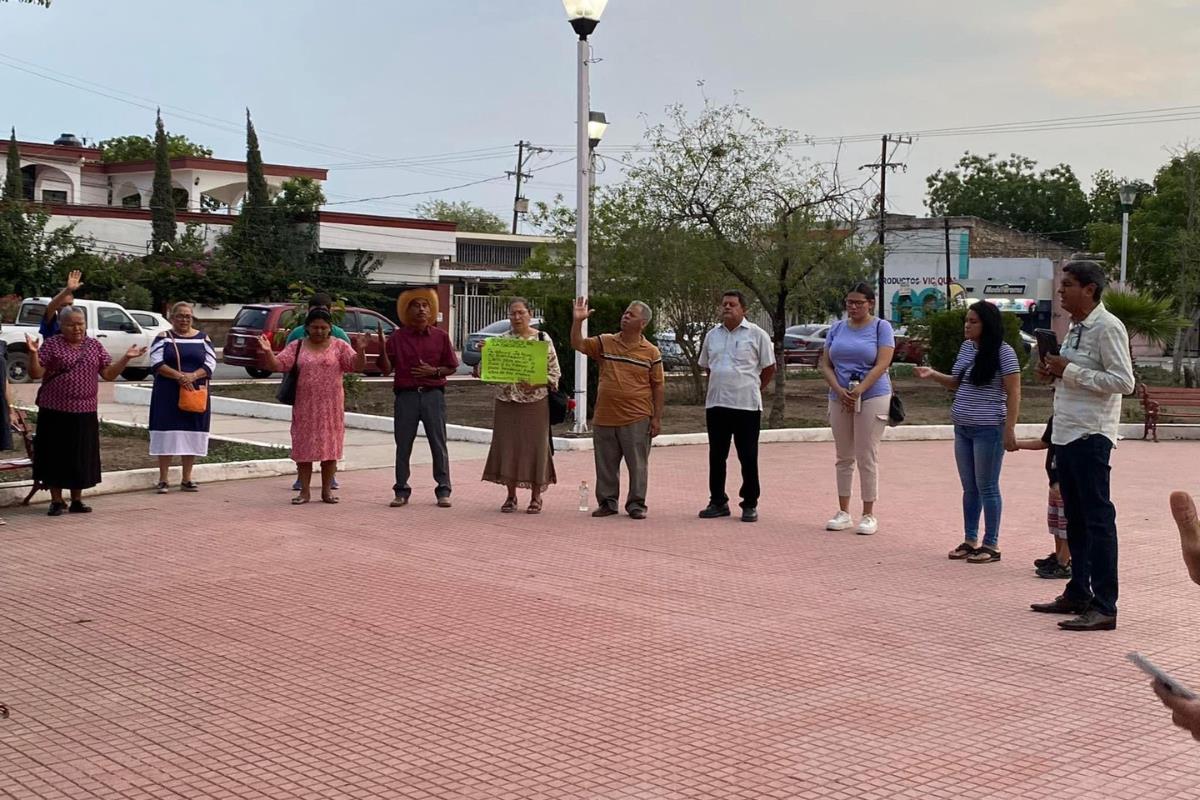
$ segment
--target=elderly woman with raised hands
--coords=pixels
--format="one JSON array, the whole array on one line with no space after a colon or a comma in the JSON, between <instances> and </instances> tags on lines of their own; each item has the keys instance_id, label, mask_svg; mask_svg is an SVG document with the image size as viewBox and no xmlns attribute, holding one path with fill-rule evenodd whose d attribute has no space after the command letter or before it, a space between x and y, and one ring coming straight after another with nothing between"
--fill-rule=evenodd
<instances>
[{"instance_id":1,"label":"elderly woman with raised hands","mask_svg":"<svg viewBox=\"0 0 1200 800\"><path fill-rule=\"evenodd\" d=\"M98 376L107 381L115 380L132 360L146 353L146 347L133 346L115 362L100 342L87 336L84 311L67 305L57 313L61 332L40 343L32 336L26 336L32 378L42 380L36 399L38 410L33 476L35 481L49 487L52 499L48 514L59 517L66 509L73 513L85 513L93 510L82 502L82 491L101 482L98 409ZM72 499L69 508L63 499L63 489L69 490Z\"/></svg>"},{"instance_id":2,"label":"elderly woman with raised hands","mask_svg":"<svg viewBox=\"0 0 1200 800\"><path fill-rule=\"evenodd\" d=\"M292 459L297 463L301 489L291 504L298 505L308 503L311 497L310 488L314 462L320 462L322 503L337 503L332 486L338 460L342 459L344 439L344 395L342 375L348 372L361 372L365 367L366 338L361 336L355 348L332 336L333 324L331 314L323 308L312 308L305 319L307 336L288 345L278 355L272 352L271 341L264 335L259 336L259 344L267 364L273 371L288 372L295 367L297 372L296 391L291 421ZM384 343L381 329L379 335L381 350Z\"/></svg>"},{"instance_id":3,"label":"elderly woman with raised hands","mask_svg":"<svg viewBox=\"0 0 1200 800\"><path fill-rule=\"evenodd\" d=\"M156 492L168 493L168 473L173 456L180 456L182 468L180 490L187 492L198 492L198 485L191 479L196 456L207 456L210 425L210 407L206 388L216 366L215 352L207 335L193 327L193 308L189 303L179 302L172 306L169 315L172 329L157 336L150 349L150 361L154 376L149 422L150 432L150 454L158 457L159 475Z\"/></svg>"},{"instance_id":4,"label":"elderly woman with raised hands","mask_svg":"<svg viewBox=\"0 0 1200 800\"><path fill-rule=\"evenodd\" d=\"M561 377L561 371L553 341L530 325L532 314L525 298L515 298L509 302L508 311L511 330L500 338L513 338L531 341L542 340L548 345L547 384L535 386L523 382L499 385L495 400L492 438L482 480L507 486L507 496L500 510L506 513L515 511L518 503L517 488L528 488L531 492L531 500L525 512L532 514L540 513L543 504L542 492L556 481L550 437L548 388L556 388Z\"/></svg>"}]
</instances>

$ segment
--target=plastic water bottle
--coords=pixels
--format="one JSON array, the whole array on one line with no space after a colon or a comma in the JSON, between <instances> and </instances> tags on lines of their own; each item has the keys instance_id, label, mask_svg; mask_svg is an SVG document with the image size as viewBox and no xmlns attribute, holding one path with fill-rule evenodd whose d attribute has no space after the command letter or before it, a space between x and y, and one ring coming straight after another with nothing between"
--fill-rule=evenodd
<instances>
[{"instance_id":1,"label":"plastic water bottle","mask_svg":"<svg viewBox=\"0 0 1200 800\"><path fill-rule=\"evenodd\" d=\"M589 489L586 481L582 481L579 490L579 512L587 512L589 509Z\"/></svg>"},{"instance_id":2,"label":"plastic water bottle","mask_svg":"<svg viewBox=\"0 0 1200 800\"><path fill-rule=\"evenodd\" d=\"M847 387L849 391L853 391L856 387L860 385L861 381L856 374L849 382ZM861 396L857 396L855 404L855 413L859 413L861 409L862 400Z\"/></svg>"}]
</instances>

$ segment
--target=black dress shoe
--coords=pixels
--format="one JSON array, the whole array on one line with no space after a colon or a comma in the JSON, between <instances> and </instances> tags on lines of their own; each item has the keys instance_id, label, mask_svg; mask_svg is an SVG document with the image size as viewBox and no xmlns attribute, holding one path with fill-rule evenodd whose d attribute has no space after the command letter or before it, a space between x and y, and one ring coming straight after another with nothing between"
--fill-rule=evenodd
<instances>
[{"instance_id":1,"label":"black dress shoe","mask_svg":"<svg viewBox=\"0 0 1200 800\"><path fill-rule=\"evenodd\" d=\"M68 509L69 513L88 513L92 512L92 508L81 501L72 501Z\"/></svg>"},{"instance_id":2,"label":"black dress shoe","mask_svg":"<svg viewBox=\"0 0 1200 800\"><path fill-rule=\"evenodd\" d=\"M758 513L756 508L743 508L741 516L741 522L757 522L758 518Z\"/></svg>"},{"instance_id":3,"label":"black dress shoe","mask_svg":"<svg viewBox=\"0 0 1200 800\"><path fill-rule=\"evenodd\" d=\"M1094 608L1090 608L1079 616L1072 619L1060 621L1057 626L1061 629L1072 631L1085 631L1114 630L1116 627L1117 615L1107 615Z\"/></svg>"},{"instance_id":4,"label":"black dress shoe","mask_svg":"<svg viewBox=\"0 0 1200 800\"><path fill-rule=\"evenodd\" d=\"M1081 615L1088 611L1088 604L1071 601L1060 595L1052 601L1048 603L1034 603L1029 606L1033 611L1043 613Z\"/></svg>"},{"instance_id":5,"label":"black dress shoe","mask_svg":"<svg viewBox=\"0 0 1200 800\"><path fill-rule=\"evenodd\" d=\"M698 516L705 519L723 517L727 517L732 515L728 504L718 505L710 503L704 509L700 511Z\"/></svg>"},{"instance_id":6,"label":"black dress shoe","mask_svg":"<svg viewBox=\"0 0 1200 800\"><path fill-rule=\"evenodd\" d=\"M645 519L647 515L647 510L640 508L634 508L628 512L629 518L637 520L641 520Z\"/></svg>"},{"instance_id":7,"label":"black dress shoe","mask_svg":"<svg viewBox=\"0 0 1200 800\"><path fill-rule=\"evenodd\" d=\"M51 501L47 514L49 516L61 516L67 507L67 503Z\"/></svg>"},{"instance_id":8,"label":"black dress shoe","mask_svg":"<svg viewBox=\"0 0 1200 800\"><path fill-rule=\"evenodd\" d=\"M591 517L605 517L615 515L619 513L617 510L607 506L600 506L591 513Z\"/></svg>"}]
</instances>

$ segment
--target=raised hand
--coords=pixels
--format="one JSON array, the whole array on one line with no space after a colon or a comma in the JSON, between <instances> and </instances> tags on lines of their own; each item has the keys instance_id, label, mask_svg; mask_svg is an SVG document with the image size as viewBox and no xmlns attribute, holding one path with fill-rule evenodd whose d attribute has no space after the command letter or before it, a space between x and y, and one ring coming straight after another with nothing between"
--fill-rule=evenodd
<instances>
[{"instance_id":1,"label":"raised hand","mask_svg":"<svg viewBox=\"0 0 1200 800\"><path fill-rule=\"evenodd\" d=\"M261 349L266 352L273 352L272 341L264 334L260 334L257 339L257 341Z\"/></svg>"},{"instance_id":2,"label":"raised hand","mask_svg":"<svg viewBox=\"0 0 1200 800\"><path fill-rule=\"evenodd\" d=\"M361 336L355 341L354 350L360 354L365 354L367 346L367 336Z\"/></svg>"},{"instance_id":3,"label":"raised hand","mask_svg":"<svg viewBox=\"0 0 1200 800\"><path fill-rule=\"evenodd\" d=\"M1170 507L1179 532L1183 560L1193 581L1200 584L1200 522L1194 501L1190 495L1180 490L1170 494Z\"/></svg>"},{"instance_id":4,"label":"raised hand","mask_svg":"<svg viewBox=\"0 0 1200 800\"><path fill-rule=\"evenodd\" d=\"M583 297L580 297L575 300L573 307L573 320L579 322L588 319L592 313L592 310L589 311L587 299Z\"/></svg>"},{"instance_id":5,"label":"raised hand","mask_svg":"<svg viewBox=\"0 0 1200 800\"><path fill-rule=\"evenodd\" d=\"M26 344L29 351L36 354L38 352L40 345L40 340L32 335L27 333L25 337Z\"/></svg>"},{"instance_id":6,"label":"raised hand","mask_svg":"<svg viewBox=\"0 0 1200 800\"><path fill-rule=\"evenodd\" d=\"M73 293L83 285L81 270L73 270L68 275L66 285L67 292Z\"/></svg>"},{"instance_id":7,"label":"raised hand","mask_svg":"<svg viewBox=\"0 0 1200 800\"><path fill-rule=\"evenodd\" d=\"M127 350L124 356L126 359L131 360L142 356L148 351L146 346L133 345Z\"/></svg>"}]
</instances>

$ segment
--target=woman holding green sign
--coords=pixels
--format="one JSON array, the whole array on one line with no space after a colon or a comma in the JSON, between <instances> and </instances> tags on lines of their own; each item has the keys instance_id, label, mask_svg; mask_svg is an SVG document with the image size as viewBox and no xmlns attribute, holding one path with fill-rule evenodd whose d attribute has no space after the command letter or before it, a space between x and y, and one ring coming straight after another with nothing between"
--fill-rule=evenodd
<instances>
[{"instance_id":1,"label":"woman holding green sign","mask_svg":"<svg viewBox=\"0 0 1200 800\"><path fill-rule=\"evenodd\" d=\"M545 383L534 384L524 380L499 384L495 404L492 440L482 480L505 485L509 493L500 511L511 514L518 507L517 488L531 489L531 499L526 511L534 515L542 510L542 492L556 481L551 445L547 386L557 387L561 372L553 342L530 325L532 316L525 298L514 298L507 307L511 331L490 341L513 339L546 344ZM536 353L530 374L542 374L540 347L532 347ZM489 361L485 343L483 360Z\"/></svg>"}]
</instances>

